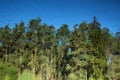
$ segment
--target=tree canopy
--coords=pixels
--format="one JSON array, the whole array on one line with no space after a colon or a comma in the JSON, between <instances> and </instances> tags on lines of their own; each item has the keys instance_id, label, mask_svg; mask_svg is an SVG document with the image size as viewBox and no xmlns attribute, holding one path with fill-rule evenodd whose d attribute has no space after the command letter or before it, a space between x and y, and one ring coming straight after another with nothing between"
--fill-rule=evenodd
<instances>
[{"instance_id":1,"label":"tree canopy","mask_svg":"<svg viewBox=\"0 0 120 80\"><path fill-rule=\"evenodd\" d=\"M4 26L6 27L1 27L0 30L0 78L3 80L56 80L119 80L120 78L120 31L116 32L115 36L112 35L107 27L101 28L101 25L97 20L95 16L94 19L92 23L83 22L74 26L73 25L74 30L69 30L69 25L65 24L63 24L60 28L56 30L55 27L56 26L44 24L42 23L40 18L30 20L27 26L22 22L15 24L15 28L10 28L9 24Z\"/></svg>"}]
</instances>

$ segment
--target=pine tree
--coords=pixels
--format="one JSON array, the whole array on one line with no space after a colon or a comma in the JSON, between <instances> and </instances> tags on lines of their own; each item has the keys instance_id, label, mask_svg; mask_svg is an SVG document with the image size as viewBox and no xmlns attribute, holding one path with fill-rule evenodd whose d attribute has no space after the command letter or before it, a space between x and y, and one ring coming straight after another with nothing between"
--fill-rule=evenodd
<instances>
[{"instance_id":1,"label":"pine tree","mask_svg":"<svg viewBox=\"0 0 120 80\"><path fill-rule=\"evenodd\" d=\"M1 56L3 56L3 60L1 61L6 62L7 62L8 59L8 55L10 50L11 40L11 35L10 31L11 31L9 27L9 25L7 25L3 28L1 28L0 35L1 33L0 37L1 43L1 52L2 52Z\"/></svg>"},{"instance_id":2,"label":"pine tree","mask_svg":"<svg viewBox=\"0 0 120 80\"><path fill-rule=\"evenodd\" d=\"M91 47L93 47L95 49L91 55L93 54L95 57L95 58L94 62L92 66L93 70L93 74L91 71L93 77L95 78L93 79L105 79L105 77L106 69L105 71L106 65L106 59L105 48L105 44L103 40L101 31L100 27L101 25L97 22L95 16L94 19L93 23L89 24L88 30L89 38L90 41L92 45Z\"/></svg>"},{"instance_id":3,"label":"pine tree","mask_svg":"<svg viewBox=\"0 0 120 80\"><path fill-rule=\"evenodd\" d=\"M72 79L77 80L87 80L88 76L88 72L87 68L89 64L90 54L89 56L87 48L88 42L87 40L88 36L87 31L88 31L87 29L88 27L86 23L87 22L82 22L78 28L77 27L76 29L77 25L74 26L74 31L71 37L70 38L70 45L71 51L68 56L69 56L69 63L68 63L66 68L69 73L68 76L68 80L74 80Z\"/></svg>"},{"instance_id":4,"label":"pine tree","mask_svg":"<svg viewBox=\"0 0 120 80\"><path fill-rule=\"evenodd\" d=\"M57 59L57 61L58 61L56 65L57 65L57 69L58 73L57 72L58 77L60 74L62 78L62 80L66 80L67 73L65 67L66 69L66 65L68 62L68 58L67 60L68 56L67 58L68 49L67 45L69 44L68 40L71 34L70 30L68 29L68 25L64 24L60 27L61 28L57 30L56 39L57 37L58 45Z\"/></svg>"}]
</instances>

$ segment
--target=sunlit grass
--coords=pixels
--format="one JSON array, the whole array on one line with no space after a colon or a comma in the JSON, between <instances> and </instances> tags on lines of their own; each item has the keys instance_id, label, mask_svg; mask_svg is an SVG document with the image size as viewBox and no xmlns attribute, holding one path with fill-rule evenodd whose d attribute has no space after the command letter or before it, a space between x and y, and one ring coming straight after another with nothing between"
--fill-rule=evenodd
<instances>
[{"instance_id":1,"label":"sunlit grass","mask_svg":"<svg viewBox=\"0 0 120 80\"><path fill-rule=\"evenodd\" d=\"M21 74L20 79L21 80L33 80L33 76L31 72L27 70L26 70Z\"/></svg>"}]
</instances>

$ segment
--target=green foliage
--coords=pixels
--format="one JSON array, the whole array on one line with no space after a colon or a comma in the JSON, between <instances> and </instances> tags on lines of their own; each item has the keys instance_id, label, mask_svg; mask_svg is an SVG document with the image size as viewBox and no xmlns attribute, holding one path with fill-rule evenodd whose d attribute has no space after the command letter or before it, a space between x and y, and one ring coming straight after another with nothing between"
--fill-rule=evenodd
<instances>
[{"instance_id":1,"label":"green foliage","mask_svg":"<svg viewBox=\"0 0 120 80\"><path fill-rule=\"evenodd\" d=\"M16 80L17 78L17 74L16 76L17 72L17 68L7 63L0 63L0 78L3 80Z\"/></svg>"},{"instance_id":2,"label":"green foliage","mask_svg":"<svg viewBox=\"0 0 120 80\"><path fill-rule=\"evenodd\" d=\"M5 80L18 80L31 80L106 80L106 78L111 79L119 79L120 75L120 63L119 56L118 56L120 52L120 32L116 32L115 36L111 35L109 29L105 27L105 28L101 29L100 26L101 26L99 22L97 22L96 17L94 17L94 21L88 25L85 21L78 25L77 23L74 27L74 30L69 30L69 26L67 24L63 24L60 28L56 30L54 26L41 23L41 19L39 18L35 19L31 19L27 26L25 26L24 22L20 22L20 23L15 25L14 29L9 28L9 25L4 26L6 27L0 28L0 79ZM112 57L112 60L110 61L109 57ZM106 63L108 62L109 64Z\"/></svg>"},{"instance_id":3,"label":"green foliage","mask_svg":"<svg viewBox=\"0 0 120 80\"><path fill-rule=\"evenodd\" d=\"M78 77L73 73L72 73L68 75L68 80L78 80Z\"/></svg>"},{"instance_id":4,"label":"green foliage","mask_svg":"<svg viewBox=\"0 0 120 80\"><path fill-rule=\"evenodd\" d=\"M31 72L27 70L26 70L23 72L22 73L20 76L20 80L34 80L33 77L32 72Z\"/></svg>"}]
</instances>

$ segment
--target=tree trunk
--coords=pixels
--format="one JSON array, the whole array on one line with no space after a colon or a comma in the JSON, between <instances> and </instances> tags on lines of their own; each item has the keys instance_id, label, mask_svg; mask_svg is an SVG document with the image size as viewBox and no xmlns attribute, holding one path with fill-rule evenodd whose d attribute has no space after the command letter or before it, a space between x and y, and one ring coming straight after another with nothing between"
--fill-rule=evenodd
<instances>
[{"instance_id":1,"label":"tree trunk","mask_svg":"<svg viewBox=\"0 0 120 80\"><path fill-rule=\"evenodd\" d=\"M34 80L35 76L35 65L33 68L33 80Z\"/></svg>"},{"instance_id":2,"label":"tree trunk","mask_svg":"<svg viewBox=\"0 0 120 80\"><path fill-rule=\"evenodd\" d=\"M34 80L35 76L35 71L36 67L35 69L36 64L36 60L37 48L35 47L34 49L35 53L33 55L33 71L32 69L33 75L33 80Z\"/></svg>"},{"instance_id":3,"label":"tree trunk","mask_svg":"<svg viewBox=\"0 0 120 80\"><path fill-rule=\"evenodd\" d=\"M21 71L19 67L18 74L18 80L20 80L20 73Z\"/></svg>"},{"instance_id":4,"label":"tree trunk","mask_svg":"<svg viewBox=\"0 0 120 80\"><path fill-rule=\"evenodd\" d=\"M21 56L20 54L18 65L18 69L19 67L18 72L18 80L20 80L21 70L20 65L21 67Z\"/></svg>"},{"instance_id":5,"label":"tree trunk","mask_svg":"<svg viewBox=\"0 0 120 80\"><path fill-rule=\"evenodd\" d=\"M5 50L5 54L4 61L6 64L7 60L7 47Z\"/></svg>"},{"instance_id":6,"label":"tree trunk","mask_svg":"<svg viewBox=\"0 0 120 80\"><path fill-rule=\"evenodd\" d=\"M87 69L86 71L86 80L87 80Z\"/></svg>"},{"instance_id":7,"label":"tree trunk","mask_svg":"<svg viewBox=\"0 0 120 80\"><path fill-rule=\"evenodd\" d=\"M39 76L39 80L42 80L42 65L40 65L40 69Z\"/></svg>"}]
</instances>

